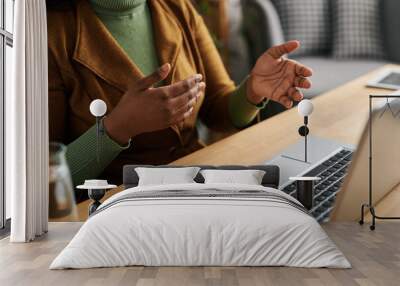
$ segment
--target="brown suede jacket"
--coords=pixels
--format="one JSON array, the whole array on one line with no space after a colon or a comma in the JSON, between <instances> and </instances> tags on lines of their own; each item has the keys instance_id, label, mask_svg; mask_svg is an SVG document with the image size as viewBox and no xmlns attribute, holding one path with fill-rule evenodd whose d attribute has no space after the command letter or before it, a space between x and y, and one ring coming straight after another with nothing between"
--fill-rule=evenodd
<instances>
[{"instance_id":1,"label":"brown suede jacket","mask_svg":"<svg viewBox=\"0 0 400 286\"><path fill-rule=\"evenodd\" d=\"M67 144L79 137L95 123L95 118L89 113L89 105L92 100L99 98L106 102L109 112L113 109L127 89L128 83L142 78L143 74L125 53L95 14L87 0L78 0L73 8L60 11L55 10L48 11L49 79L49 95L50 139ZM111 178L121 174L121 169L124 164L165 164L203 147L198 141L196 122L198 116L210 128L218 130L232 127L229 117L228 106L229 94L234 91L235 86L229 77L207 29L202 19L188 0L147 0L151 11L157 51L160 65L167 62L171 63L172 71L165 82L167 84L182 80L196 73L203 74L207 86L205 96L199 100L192 115L183 126L175 126L161 131L142 134L134 138L131 148L122 152L107 168L105 174ZM133 125L141 122L132 122Z\"/></svg>"}]
</instances>

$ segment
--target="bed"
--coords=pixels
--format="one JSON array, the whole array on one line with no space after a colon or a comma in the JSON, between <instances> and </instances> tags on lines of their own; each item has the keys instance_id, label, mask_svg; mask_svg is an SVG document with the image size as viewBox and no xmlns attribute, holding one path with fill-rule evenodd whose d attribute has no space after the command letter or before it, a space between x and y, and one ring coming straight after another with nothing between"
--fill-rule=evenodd
<instances>
[{"instance_id":1,"label":"bed","mask_svg":"<svg viewBox=\"0 0 400 286\"><path fill-rule=\"evenodd\" d=\"M207 166L198 166L202 169L257 169L265 171L261 185L205 183L200 173L197 175L194 183L142 186L138 186L139 177L135 170L139 166L131 165L124 168L124 182L125 190L107 199L84 224L75 236L50 265L50 269L91 268L97 267L146 266L272 266L350 268L350 264L343 254L330 239L317 222L297 200L276 189L279 179L279 169L275 166L223 166L219 167Z\"/></svg>"}]
</instances>

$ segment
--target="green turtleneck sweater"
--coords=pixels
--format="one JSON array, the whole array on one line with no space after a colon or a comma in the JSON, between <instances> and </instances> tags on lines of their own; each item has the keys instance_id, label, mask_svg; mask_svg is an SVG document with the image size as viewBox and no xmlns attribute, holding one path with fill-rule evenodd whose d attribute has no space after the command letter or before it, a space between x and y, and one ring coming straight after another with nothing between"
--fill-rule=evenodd
<instances>
[{"instance_id":1,"label":"green turtleneck sweater","mask_svg":"<svg viewBox=\"0 0 400 286\"><path fill-rule=\"evenodd\" d=\"M138 67L144 75L148 75L154 72L159 65L157 54L154 43L154 37L152 25L151 13L147 4L146 6L146 0L89 0L92 6L97 15L115 39L131 59Z\"/></svg>"},{"instance_id":2,"label":"green turtleneck sweater","mask_svg":"<svg viewBox=\"0 0 400 286\"><path fill-rule=\"evenodd\" d=\"M151 15L150 9L145 0L89 0L95 12L100 19L121 47L142 72L144 75L148 75L155 71L159 64L154 39ZM82 184L85 179L95 178L100 175L105 168L117 157L120 152L126 148L120 146L105 134L100 142L99 159L97 161L96 140L96 128L94 126L68 146L66 156L70 169L74 185ZM248 125L256 116L258 109L247 101L246 94L246 81L245 79L235 92L230 95L229 107L231 119L234 125L239 128Z\"/></svg>"}]
</instances>

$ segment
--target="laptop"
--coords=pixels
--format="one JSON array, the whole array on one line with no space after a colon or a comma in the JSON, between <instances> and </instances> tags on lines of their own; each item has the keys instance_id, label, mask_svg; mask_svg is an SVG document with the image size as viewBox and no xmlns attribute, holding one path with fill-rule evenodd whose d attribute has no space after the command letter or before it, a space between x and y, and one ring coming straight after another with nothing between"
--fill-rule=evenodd
<instances>
[{"instance_id":1,"label":"laptop","mask_svg":"<svg viewBox=\"0 0 400 286\"><path fill-rule=\"evenodd\" d=\"M291 146L266 163L280 166L281 174L279 189L292 196L296 196L296 183L289 180L290 177L307 176L322 178L314 185L313 205L309 212L320 222L325 222L330 220L339 221L355 221L360 219L361 213L361 204L369 202L369 129L368 118L366 118L366 124L357 147L313 136L308 136L308 161L304 161L304 138L300 139L297 143ZM373 172L372 181L373 192L372 205L376 205L395 187L400 183L400 99L387 100L375 100L375 107L372 114L372 137L373 155L372 168Z\"/></svg>"}]
</instances>

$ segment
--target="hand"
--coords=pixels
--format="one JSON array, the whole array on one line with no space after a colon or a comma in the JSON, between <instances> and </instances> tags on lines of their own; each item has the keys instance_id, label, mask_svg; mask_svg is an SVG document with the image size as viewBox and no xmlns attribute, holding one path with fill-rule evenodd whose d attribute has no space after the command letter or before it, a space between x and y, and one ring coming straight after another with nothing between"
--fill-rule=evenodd
<instances>
[{"instance_id":1,"label":"hand","mask_svg":"<svg viewBox=\"0 0 400 286\"><path fill-rule=\"evenodd\" d=\"M247 87L247 95L250 102L257 104L264 100L264 98L270 99L280 103L287 108L292 107L294 101L301 101L303 98L303 93L297 88L311 88L311 82L305 77L309 77L313 74L311 69L293 60L283 58L283 55L290 53L299 48L300 45L298 41L290 41L284 44L270 48L258 59L251 73Z\"/></svg>"},{"instance_id":2,"label":"hand","mask_svg":"<svg viewBox=\"0 0 400 286\"><path fill-rule=\"evenodd\" d=\"M167 77L171 69L170 64L165 64L152 74L132 84L114 109L104 120L104 126L109 136L118 143L122 145L126 144L130 138L142 133L161 130L180 123L192 114L195 105L198 99L204 91L206 85L202 81L202 76L198 74L179 82L166 86L154 88L153 86L163 80Z\"/></svg>"}]
</instances>

